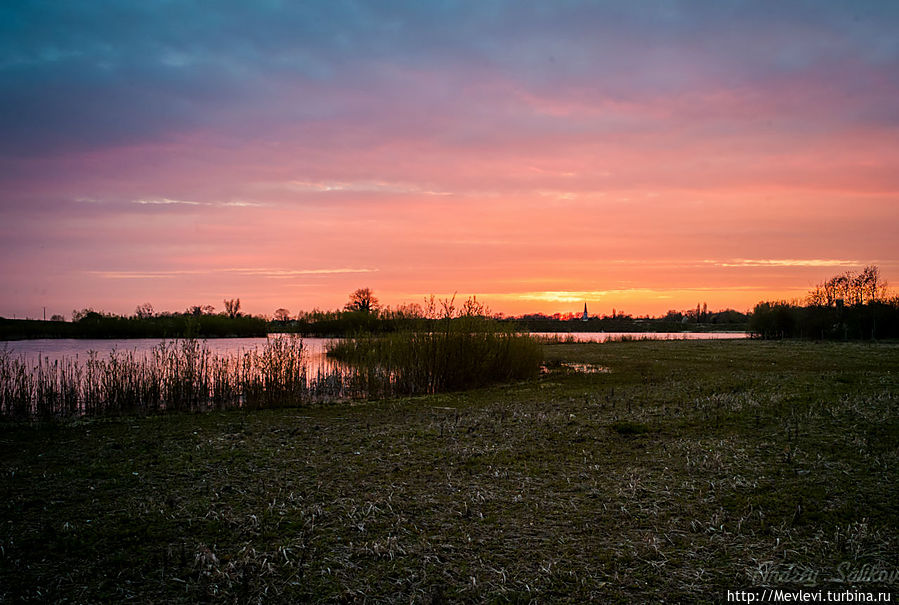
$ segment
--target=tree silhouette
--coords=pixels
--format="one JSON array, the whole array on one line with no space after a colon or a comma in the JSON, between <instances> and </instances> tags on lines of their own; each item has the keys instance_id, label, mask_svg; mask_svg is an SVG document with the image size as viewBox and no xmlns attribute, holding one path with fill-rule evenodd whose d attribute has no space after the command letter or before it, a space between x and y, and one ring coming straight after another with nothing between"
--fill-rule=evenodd
<instances>
[{"instance_id":1,"label":"tree silhouette","mask_svg":"<svg viewBox=\"0 0 899 605\"><path fill-rule=\"evenodd\" d=\"M146 319L151 318L156 314L152 305L150 302L139 305L135 310L135 316L141 319Z\"/></svg>"},{"instance_id":2,"label":"tree silhouette","mask_svg":"<svg viewBox=\"0 0 899 605\"><path fill-rule=\"evenodd\" d=\"M380 308L379 303L377 299L369 288L360 288L353 292L350 296L349 300L344 309L352 312L354 311L359 312L370 313Z\"/></svg>"},{"instance_id":3,"label":"tree silhouette","mask_svg":"<svg viewBox=\"0 0 899 605\"><path fill-rule=\"evenodd\" d=\"M877 301L885 296L887 284L880 276L879 268L875 266L866 266L859 274L851 271L833 277L818 285L807 295L807 303L812 306L835 306L839 304L854 305L864 304Z\"/></svg>"},{"instance_id":4,"label":"tree silhouette","mask_svg":"<svg viewBox=\"0 0 899 605\"><path fill-rule=\"evenodd\" d=\"M227 299L223 301L225 306L226 313L230 318L234 318L240 316L240 299L238 298L236 299Z\"/></svg>"}]
</instances>

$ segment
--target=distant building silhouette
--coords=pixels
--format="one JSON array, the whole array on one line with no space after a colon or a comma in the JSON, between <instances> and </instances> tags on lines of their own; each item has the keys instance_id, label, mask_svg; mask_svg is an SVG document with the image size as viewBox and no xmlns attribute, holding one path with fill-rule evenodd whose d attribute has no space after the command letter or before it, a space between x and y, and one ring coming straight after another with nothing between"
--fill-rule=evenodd
<instances>
[{"instance_id":1,"label":"distant building silhouette","mask_svg":"<svg viewBox=\"0 0 899 605\"><path fill-rule=\"evenodd\" d=\"M586 302L585 302L583 314L581 320L584 321L588 321L588 313L587 306Z\"/></svg>"}]
</instances>

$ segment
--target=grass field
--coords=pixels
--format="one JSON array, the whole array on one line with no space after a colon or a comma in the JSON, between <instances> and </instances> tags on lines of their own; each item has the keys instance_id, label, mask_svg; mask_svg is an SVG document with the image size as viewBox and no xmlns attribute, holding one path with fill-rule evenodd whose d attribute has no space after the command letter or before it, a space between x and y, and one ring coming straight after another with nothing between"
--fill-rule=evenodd
<instances>
[{"instance_id":1,"label":"grass field","mask_svg":"<svg viewBox=\"0 0 899 605\"><path fill-rule=\"evenodd\" d=\"M277 602L585 602L720 602L725 590L762 584L766 572L781 573L783 587L787 569L818 573L818 586L840 569L899 569L899 345L887 344L734 341L652 341L544 346L551 371L537 380L467 392L313 408L218 412L95 420L63 425L0 424L0 601Z\"/></svg>"}]
</instances>

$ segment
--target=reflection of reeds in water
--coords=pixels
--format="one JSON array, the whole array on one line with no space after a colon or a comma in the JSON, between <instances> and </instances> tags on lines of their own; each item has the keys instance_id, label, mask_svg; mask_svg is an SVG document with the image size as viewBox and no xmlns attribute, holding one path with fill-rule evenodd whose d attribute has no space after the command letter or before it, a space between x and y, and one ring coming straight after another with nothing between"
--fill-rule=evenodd
<instances>
[{"instance_id":1,"label":"reflection of reeds in water","mask_svg":"<svg viewBox=\"0 0 899 605\"><path fill-rule=\"evenodd\" d=\"M689 335L685 333L678 334L668 333L645 332L643 333L601 333L597 334L583 333L580 338L571 333L563 334L542 334L534 336L540 343L545 345L566 344L575 344L587 342L610 343L667 340L689 340Z\"/></svg>"},{"instance_id":2,"label":"reflection of reeds in water","mask_svg":"<svg viewBox=\"0 0 899 605\"><path fill-rule=\"evenodd\" d=\"M574 344L579 342L577 338L574 335L569 333L570 334L544 334L533 336L539 343L547 345L548 344Z\"/></svg>"},{"instance_id":3,"label":"reflection of reeds in water","mask_svg":"<svg viewBox=\"0 0 899 605\"><path fill-rule=\"evenodd\" d=\"M636 334L625 334L611 335L602 342L611 343L642 342L664 340L668 341L675 340L688 340L688 334L682 334L648 333Z\"/></svg>"},{"instance_id":4,"label":"reflection of reeds in water","mask_svg":"<svg viewBox=\"0 0 899 605\"><path fill-rule=\"evenodd\" d=\"M161 411L196 411L237 407L262 408L300 405L317 401L343 398L349 392L345 385L351 381L344 370L327 371L319 369L315 377L308 377L302 339L295 337L271 338L262 349L227 355L213 354L205 344L192 339L160 343L149 355L115 351L102 358L92 351L84 362L69 358L51 361L40 357L33 366L7 351L0 351L0 416L17 418L136 413L151 413Z\"/></svg>"}]
</instances>

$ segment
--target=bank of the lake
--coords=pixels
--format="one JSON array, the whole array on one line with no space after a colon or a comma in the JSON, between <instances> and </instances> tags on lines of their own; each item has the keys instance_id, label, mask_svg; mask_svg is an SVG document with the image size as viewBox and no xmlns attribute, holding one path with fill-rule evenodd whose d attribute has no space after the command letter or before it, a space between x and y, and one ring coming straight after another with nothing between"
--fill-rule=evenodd
<instances>
[{"instance_id":1,"label":"bank of the lake","mask_svg":"<svg viewBox=\"0 0 899 605\"><path fill-rule=\"evenodd\" d=\"M148 338L118 339L44 338L0 341L0 351L7 351L13 355L21 355L31 359L46 357L52 360L79 357L84 358L91 352L102 358L114 352L133 352L140 355L147 355L160 345L172 339ZM584 332L568 333L548 332L531 334L545 341L562 343L615 341L632 339L645 340L700 340L741 339L750 337L746 332L656 332L644 333L622 332ZM282 337L278 332L261 337L202 339L204 345L214 354L231 355L261 349L270 339ZM328 344L336 338L303 337L302 341L311 363L317 364L321 362Z\"/></svg>"},{"instance_id":2,"label":"bank of the lake","mask_svg":"<svg viewBox=\"0 0 899 605\"><path fill-rule=\"evenodd\" d=\"M125 317L95 313L91 313L77 321L50 321L0 318L0 340L41 339L123 339L195 337L200 338L240 338L265 336L269 331L269 324L265 319L251 316L229 317L218 314L172 314L147 318Z\"/></svg>"},{"instance_id":3,"label":"bank of the lake","mask_svg":"<svg viewBox=\"0 0 899 605\"><path fill-rule=\"evenodd\" d=\"M450 602L722 602L725 589L759 584L763 572L792 565L828 573L844 563L894 568L899 556L899 469L899 347L893 344L782 342L744 340L557 344L543 347L553 371L536 380L466 392L325 407L123 418L45 425L0 423L0 601L285 602L309 601ZM608 373L573 372L577 362L610 369Z\"/></svg>"},{"instance_id":4,"label":"bank of the lake","mask_svg":"<svg viewBox=\"0 0 899 605\"><path fill-rule=\"evenodd\" d=\"M371 314L343 312L315 321L308 320L270 321L260 317L247 316L231 317L220 314L170 314L141 318L90 313L76 321L52 321L0 318L0 341L32 339L107 339L112 340L162 338L239 338L262 337L268 334L289 332L312 338L352 337L360 333L387 333L411 329L425 331L436 328L441 320L413 318L402 319L376 316ZM746 332L747 322L685 322L660 319L591 318L587 321L573 320L498 320L495 326L535 333L636 333L683 332L696 333L719 332Z\"/></svg>"},{"instance_id":5,"label":"bank of the lake","mask_svg":"<svg viewBox=\"0 0 899 605\"><path fill-rule=\"evenodd\" d=\"M321 403L363 398L367 399L462 390L537 376L541 365L540 343L593 342L618 342L637 339L727 339L748 337L745 333L657 333L636 335L624 333L532 334L455 330L448 332L409 332L363 336L351 339L300 338L295 334L273 334L260 338L203 339L36 339L0 342L0 418L23 420L30 417L45 420L88 416L230 409L237 407L302 407Z\"/></svg>"}]
</instances>

